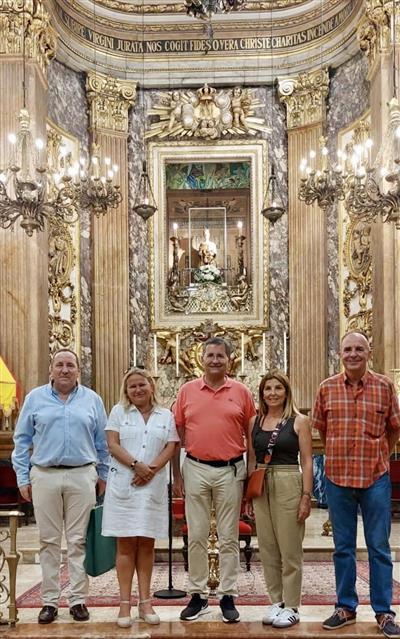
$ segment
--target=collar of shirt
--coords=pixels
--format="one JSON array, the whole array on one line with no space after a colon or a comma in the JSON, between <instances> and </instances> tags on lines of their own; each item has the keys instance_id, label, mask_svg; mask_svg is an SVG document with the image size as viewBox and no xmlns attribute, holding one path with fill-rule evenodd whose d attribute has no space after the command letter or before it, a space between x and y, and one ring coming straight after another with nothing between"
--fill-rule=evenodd
<instances>
[{"instance_id":1,"label":"collar of shirt","mask_svg":"<svg viewBox=\"0 0 400 639\"><path fill-rule=\"evenodd\" d=\"M201 389L208 388L216 392L222 389L223 388L230 388L232 385L232 380L227 376L225 376L224 380L224 384L219 387L216 389L209 385L206 381L204 375L201 379L202 382L200 387Z\"/></svg>"},{"instance_id":2,"label":"collar of shirt","mask_svg":"<svg viewBox=\"0 0 400 639\"><path fill-rule=\"evenodd\" d=\"M370 377L370 373L368 369L367 368L364 374L360 379L357 384L357 387L363 386L364 387L367 385L369 377ZM348 374L344 371L342 374L344 384L347 386L354 386L351 382L351 381L347 375Z\"/></svg>"},{"instance_id":3,"label":"collar of shirt","mask_svg":"<svg viewBox=\"0 0 400 639\"><path fill-rule=\"evenodd\" d=\"M53 382L49 382L48 387L49 390L52 395L58 398L59 398L59 393L54 389ZM77 393L79 388L79 383L77 383L74 389L69 393L67 401L68 401L74 397Z\"/></svg>"}]
</instances>

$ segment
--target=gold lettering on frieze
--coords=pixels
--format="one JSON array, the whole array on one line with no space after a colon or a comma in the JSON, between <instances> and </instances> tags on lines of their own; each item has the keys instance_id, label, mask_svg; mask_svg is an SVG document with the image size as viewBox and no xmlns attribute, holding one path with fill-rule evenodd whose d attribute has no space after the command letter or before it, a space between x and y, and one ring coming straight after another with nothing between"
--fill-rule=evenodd
<instances>
[{"instance_id":1,"label":"gold lettering on frieze","mask_svg":"<svg viewBox=\"0 0 400 639\"><path fill-rule=\"evenodd\" d=\"M273 49L286 49L311 43L340 28L351 13L356 5L357 0L352 0L334 15L326 19L322 23L294 33L281 35L232 38L172 39L148 40L131 40L97 32L73 18L61 7L57 4L56 9L62 21L72 33L102 49L115 52L135 54L186 54L212 52L217 53L224 53L244 51L267 51Z\"/></svg>"}]
</instances>

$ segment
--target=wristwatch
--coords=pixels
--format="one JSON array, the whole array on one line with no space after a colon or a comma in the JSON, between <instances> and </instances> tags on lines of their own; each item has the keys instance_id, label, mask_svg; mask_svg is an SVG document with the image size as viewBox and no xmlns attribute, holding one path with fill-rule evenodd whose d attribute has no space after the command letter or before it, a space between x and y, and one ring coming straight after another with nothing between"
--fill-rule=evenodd
<instances>
[{"instance_id":1,"label":"wristwatch","mask_svg":"<svg viewBox=\"0 0 400 639\"><path fill-rule=\"evenodd\" d=\"M307 496L311 498L312 498L312 493L308 491L303 491L302 494L302 496Z\"/></svg>"},{"instance_id":2,"label":"wristwatch","mask_svg":"<svg viewBox=\"0 0 400 639\"><path fill-rule=\"evenodd\" d=\"M136 464L137 464L137 460L133 460L130 465L131 468L134 472L135 468Z\"/></svg>"}]
</instances>

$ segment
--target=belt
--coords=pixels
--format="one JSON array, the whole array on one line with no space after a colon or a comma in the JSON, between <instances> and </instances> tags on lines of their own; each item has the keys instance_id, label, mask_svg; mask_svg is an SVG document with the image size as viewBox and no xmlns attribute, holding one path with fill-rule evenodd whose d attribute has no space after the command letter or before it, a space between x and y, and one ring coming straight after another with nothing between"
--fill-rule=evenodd
<instances>
[{"instance_id":1,"label":"belt","mask_svg":"<svg viewBox=\"0 0 400 639\"><path fill-rule=\"evenodd\" d=\"M71 469L85 467L91 465L92 465L96 462L89 462L84 464L76 466L65 465L61 465L49 466L46 468L59 469Z\"/></svg>"},{"instance_id":2,"label":"belt","mask_svg":"<svg viewBox=\"0 0 400 639\"><path fill-rule=\"evenodd\" d=\"M192 460L197 462L215 467L220 467L233 466L237 463L243 460L243 455L236 457L226 461L221 460L203 460L196 457L188 453L187 452L187 457Z\"/></svg>"}]
</instances>

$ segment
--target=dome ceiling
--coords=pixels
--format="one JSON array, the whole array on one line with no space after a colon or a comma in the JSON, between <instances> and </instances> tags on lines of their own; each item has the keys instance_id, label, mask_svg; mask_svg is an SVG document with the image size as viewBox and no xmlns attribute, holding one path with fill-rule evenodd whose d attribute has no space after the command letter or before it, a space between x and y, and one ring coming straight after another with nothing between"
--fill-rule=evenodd
<instances>
[{"instance_id":1,"label":"dome ceiling","mask_svg":"<svg viewBox=\"0 0 400 639\"><path fill-rule=\"evenodd\" d=\"M49 0L53 23L60 37L57 59L78 70L95 70L122 78L135 80L148 87L193 86L205 81L215 84L264 84L273 78L297 74L302 71L315 69L324 65L337 66L357 53L356 29L363 7L363 0L246 0L241 10L212 17L212 23L186 15L184 0L143 1L119 0L91 0Z\"/></svg>"}]
</instances>

